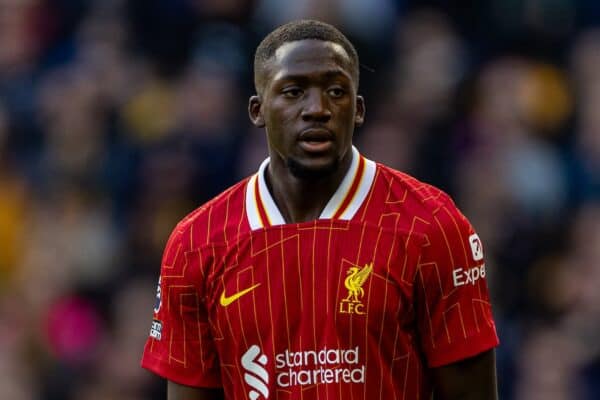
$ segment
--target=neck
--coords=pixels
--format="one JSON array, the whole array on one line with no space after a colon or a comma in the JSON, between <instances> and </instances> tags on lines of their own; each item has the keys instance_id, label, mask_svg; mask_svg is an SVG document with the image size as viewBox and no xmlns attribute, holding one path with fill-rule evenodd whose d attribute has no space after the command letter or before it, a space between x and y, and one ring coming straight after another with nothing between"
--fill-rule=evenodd
<instances>
[{"instance_id":1,"label":"neck","mask_svg":"<svg viewBox=\"0 0 600 400\"><path fill-rule=\"evenodd\" d=\"M340 162L339 167L334 172L320 178L299 178L291 173L285 161L277 156L272 157L265 175L268 188L286 223L296 223L310 221L318 219L327 204L340 185L350 167L352 160L352 150L349 150Z\"/></svg>"}]
</instances>

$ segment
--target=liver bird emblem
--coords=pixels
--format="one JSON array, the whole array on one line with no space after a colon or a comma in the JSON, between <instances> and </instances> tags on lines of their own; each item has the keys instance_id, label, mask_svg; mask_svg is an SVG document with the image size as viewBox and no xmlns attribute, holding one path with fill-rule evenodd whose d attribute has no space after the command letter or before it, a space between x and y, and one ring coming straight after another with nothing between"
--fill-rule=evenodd
<instances>
[{"instance_id":1,"label":"liver bird emblem","mask_svg":"<svg viewBox=\"0 0 600 400\"><path fill-rule=\"evenodd\" d=\"M364 290L362 287L366 281L373 269L373 262L365 265L362 269L358 267L354 266L349 268L347 272L348 276L346 278L344 282L345 286L348 290L348 296L344 301L360 302L359 296L361 299L364 295Z\"/></svg>"}]
</instances>

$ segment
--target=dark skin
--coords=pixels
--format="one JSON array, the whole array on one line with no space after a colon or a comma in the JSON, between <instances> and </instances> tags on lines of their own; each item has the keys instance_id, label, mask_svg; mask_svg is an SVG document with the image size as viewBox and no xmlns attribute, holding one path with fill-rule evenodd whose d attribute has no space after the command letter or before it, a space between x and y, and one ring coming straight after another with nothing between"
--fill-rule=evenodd
<instances>
[{"instance_id":1,"label":"dark skin","mask_svg":"<svg viewBox=\"0 0 600 400\"><path fill-rule=\"evenodd\" d=\"M197 388L181 385L168 380L167 395L168 400L224 400L224 394L222 389Z\"/></svg>"},{"instance_id":2,"label":"dark skin","mask_svg":"<svg viewBox=\"0 0 600 400\"><path fill-rule=\"evenodd\" d=\"M344 177L352 161L352 138L355 127L362 125L365 113L364 99L357 94L356 70L344 48L334 43L316 40L302 40L282 45L262 71L257 71L258 94L249 99L249 116L255 126L265 128L269 145L270 163L267 170L267 182L274 199L287 223L294 223L317 219ZM497 390L494 349L476 356L432 370L431 375L435 385L434 400L497 400ZM168 382L168 400L216 400L224 398L223 390L194 388Z\"/></svg>"},{"instance_id":3,"label":"dark skin","mask_svg":"<svg viewBox=\"0 0 600 400\"><path fill-rule=\"evenodd\" d=\"M351 61L343 47L334 43L315 40L303 40L282 45L262 72L263 78L257 81L263 82L258 95L249 99L249 117L256 126L265 128L269 145L270 164L268 168L267 181L275 201L288 223L301 222L317 219L346 174L352 160L352 137L355 127L361 125L364 119L365 109L363 97L357 95L357 85ZM290 168L290 162L302 171L300 175Z\"/></svg>"}]
</instances>

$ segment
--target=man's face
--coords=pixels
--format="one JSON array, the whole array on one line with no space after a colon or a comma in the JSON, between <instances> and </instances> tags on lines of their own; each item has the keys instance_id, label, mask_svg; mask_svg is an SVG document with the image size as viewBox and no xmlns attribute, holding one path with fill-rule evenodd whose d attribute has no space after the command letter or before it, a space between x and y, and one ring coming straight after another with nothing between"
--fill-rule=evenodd
<instances>
[{"instance_id":1,"label":"man's face","mask_svg":"<svg viewBox=\"0 0 600 400\"><path fill-rule=\"evenodd\" d=\"M362 124L364 113L364 103L362 97L356 95L357 84L352 74L353 69L349 56L342 46L331 42L316 40L303 40L283 44L263 71L263 88L261 96L253 96L250 100L249 110L252 121L258 126L265 126L272 163L282 162L297 178L325 176L335 172L342 160L350 158L353 132L355 126Z\"/></svg>"}]
</instances>

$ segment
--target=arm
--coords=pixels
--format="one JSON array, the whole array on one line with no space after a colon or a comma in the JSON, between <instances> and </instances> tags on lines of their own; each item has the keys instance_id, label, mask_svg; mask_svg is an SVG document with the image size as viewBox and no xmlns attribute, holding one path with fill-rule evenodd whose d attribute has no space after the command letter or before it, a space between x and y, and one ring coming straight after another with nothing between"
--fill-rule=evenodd
<instances>
[{"instance_id":1,"label":"arm","mask_svg":"<svg viewBox=\"0 0 600 400\"><path fill-rule=\"evenodd\" d=\"M167 389L167 399L204 400L223 399L223 396L212 390L204 389L196 389L192 387L208 387L217 388L221 387L221 380L218 353L214 343L207 311L204 302L202 267L210 264L211 258L197 248L193 251L189 249L193 247L191 226L185 225L191 220L185 220L174 229L165 248L150 333L142 357L142 367L168 380Z\"/></svg>"},{"instance_id":2,"label":"arm","mask_svg":"<svg viewBox=\"0 0 600 400\"><path fill-rule=\"evenodd\" d=\"M481 241L468 221L448 197L440 196L441 207L434 213L430 224L425 231L427 239L423 245L415 282L415 307L419 321L419 331L424 354L432 374L435 400L498 400L494 349L499 343L493 318L486 279L486 269Z\"/></svg>"},{"instance_id":3,"label":"arm","mask_svg":"<svg viewBox=\"0 0 600 400\"><path fill-rule=\"evenodd\" d=\"M172 381L168 381L167 388L167 396L168 400L224 400L223 389L203 388L198 388L186 386L175 383Z\"/></svg>"},{"instance_id":4,"label":"arm","mask_svg":"<svg viewBox=\"0 0 600 400\"><path fill-rule=\"evenodd\" d=\"M495 358L495 351L492 349L470 358L444 366L433 369L433 375L435 383L435 394L434 399L439 400L498 400L497 388Z\"/></svg>"}]
</instances>

